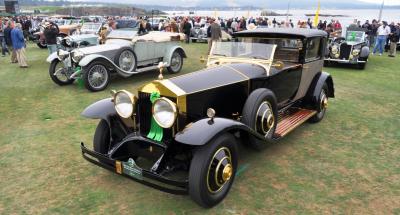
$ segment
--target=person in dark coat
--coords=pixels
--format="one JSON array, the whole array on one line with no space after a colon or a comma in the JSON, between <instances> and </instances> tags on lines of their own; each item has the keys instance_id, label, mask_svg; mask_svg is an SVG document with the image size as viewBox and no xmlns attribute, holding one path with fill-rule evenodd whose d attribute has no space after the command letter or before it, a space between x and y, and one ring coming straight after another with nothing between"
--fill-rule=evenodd
<instances>
[{"instance_id":1,"label":"person in dark coat","mask_svg":"<svg viewBox=\"0 0 400 215\"><path fill-rule=\"evenodd\" d=\"M57 52L57 37L59 33L59 29L57 25L58 24L46 22L48 23L45 24L46 27L44 31L45 38L46 40L47 46L49 53L49 55L55 52Z\"/></svg>"},{"instance_id":2,"label":"person in dark coat","mask_svg":"<svg viewBox=\"0 0 400 215\"><path fill-rule=\"evenodd\" d=\"M183 26L183 32L185 35L186 43L189 43L190 39L190 35L192 26L188 20L187 17L184 21Z\"/></svg>"},{"instance_id":3,"label":"person in dark coat","mask_svg":"<svg viewBox=\"0 0 400 215\"><path fill-rule=\"evenodd\" d=\"M11 51L11 63L18 63L17 58L15 50L13 48L12 43L11 32L14 27L12 20L7 22L7 26L4 30L4 35L5 41L9 51Z\"/></svg>"}]
</instances>

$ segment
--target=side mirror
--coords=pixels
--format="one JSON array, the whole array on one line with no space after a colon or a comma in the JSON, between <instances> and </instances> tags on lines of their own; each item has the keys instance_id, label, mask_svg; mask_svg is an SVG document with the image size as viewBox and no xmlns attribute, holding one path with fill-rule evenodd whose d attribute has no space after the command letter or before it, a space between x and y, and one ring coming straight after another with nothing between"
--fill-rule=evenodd
<instances>
[{"instance_id":1,"label":"side mirror","mask_svg":"<svg viewBox=\"0 0 400 215\"><path fill-rule=\"evenodd\" d=\"M206 61L205 57L203 56L200 57L200 62L203 63L207 62Z\"/></svg>"}]
</instances>

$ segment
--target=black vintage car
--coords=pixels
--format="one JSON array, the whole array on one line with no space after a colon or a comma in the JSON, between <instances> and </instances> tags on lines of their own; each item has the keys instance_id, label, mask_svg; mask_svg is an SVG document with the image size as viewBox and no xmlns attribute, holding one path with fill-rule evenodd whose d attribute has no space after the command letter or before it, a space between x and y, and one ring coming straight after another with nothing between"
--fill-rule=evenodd
<instances>
[{"instance_id":1,"label":"black vintage car","mask_svg":"<svg viewBox=\"0 0 400 215\"><path fill-rule=\"evenodd\" d=\"M346 33L346 37L337 37L332 39L329 44L326 54L325 62L325 66L329 66L333 63L349 64L356 65L360 69L365 69L368 59L370 52L369 45L369 41L366 33L367 29L361 28L356 28L347 28Z\"/></svg>"},{"instance_id":2,"label":"black vintage car","mask_svg":"<svg viewBox=\"0 0 400 215\"><path fill-rule=\"evenodd\" d=\"M147 185L175 194L189 194L194 201L204 207L211 207L222 201L229 191L238 169L238 144L241 142L258 149L262 148L283 138L291 131L306 121L315 123L323 120L328 104L328 98L334 97L334 85L330 75L322 71L327 35L324 31L301 29L257 29L237 33L235 42L217 42L213 45L206 69L169 79L161 79L150 82L138 89L137 96L125 90L112 93L112 97L96 102L85 109L82 114L86 118L101 119L94 135L93 150L88 149L82 142L81 147L84 158L92 163Z\"/></svg>"}]
</instances>

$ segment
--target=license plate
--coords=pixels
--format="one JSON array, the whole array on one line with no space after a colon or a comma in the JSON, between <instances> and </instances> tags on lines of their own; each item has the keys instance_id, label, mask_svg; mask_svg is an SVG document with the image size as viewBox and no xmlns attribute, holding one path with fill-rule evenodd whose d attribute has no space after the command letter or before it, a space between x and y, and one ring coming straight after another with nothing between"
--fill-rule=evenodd
<instances>
[{"instance_id":1,"label":"license plate","mask_svg":"<svg viewBox=\"0 0 400 215\"><path fill-rule=\"evenodd\" d=\"M142 173L142 169L138 166L137 165L135 161L131 158L129 158L127 162L121 162L122 169L121 169L124 174L125 172L125 174L141 180L143 179ZM117 169L118 171L118 166Z\"/></svg>"}]
</instances>

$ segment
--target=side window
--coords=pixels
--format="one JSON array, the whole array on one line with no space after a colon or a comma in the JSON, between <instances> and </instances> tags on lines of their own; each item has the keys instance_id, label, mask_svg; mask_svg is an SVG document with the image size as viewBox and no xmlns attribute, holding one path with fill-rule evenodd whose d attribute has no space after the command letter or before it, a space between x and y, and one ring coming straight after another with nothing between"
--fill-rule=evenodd
<instances>
[{"instance_id":1,"label":"side window","mask_svg":"<svg viewBox=\"0 0 400 215\"><path fill-rule=\"evenodd\" d=\"M310 40L309 38L307 45L306 56L305 58L306 62L307 62L319 59L321 58L320 46L321 44L321 38L311 38Z\"/></svg>"}]
</instances>

